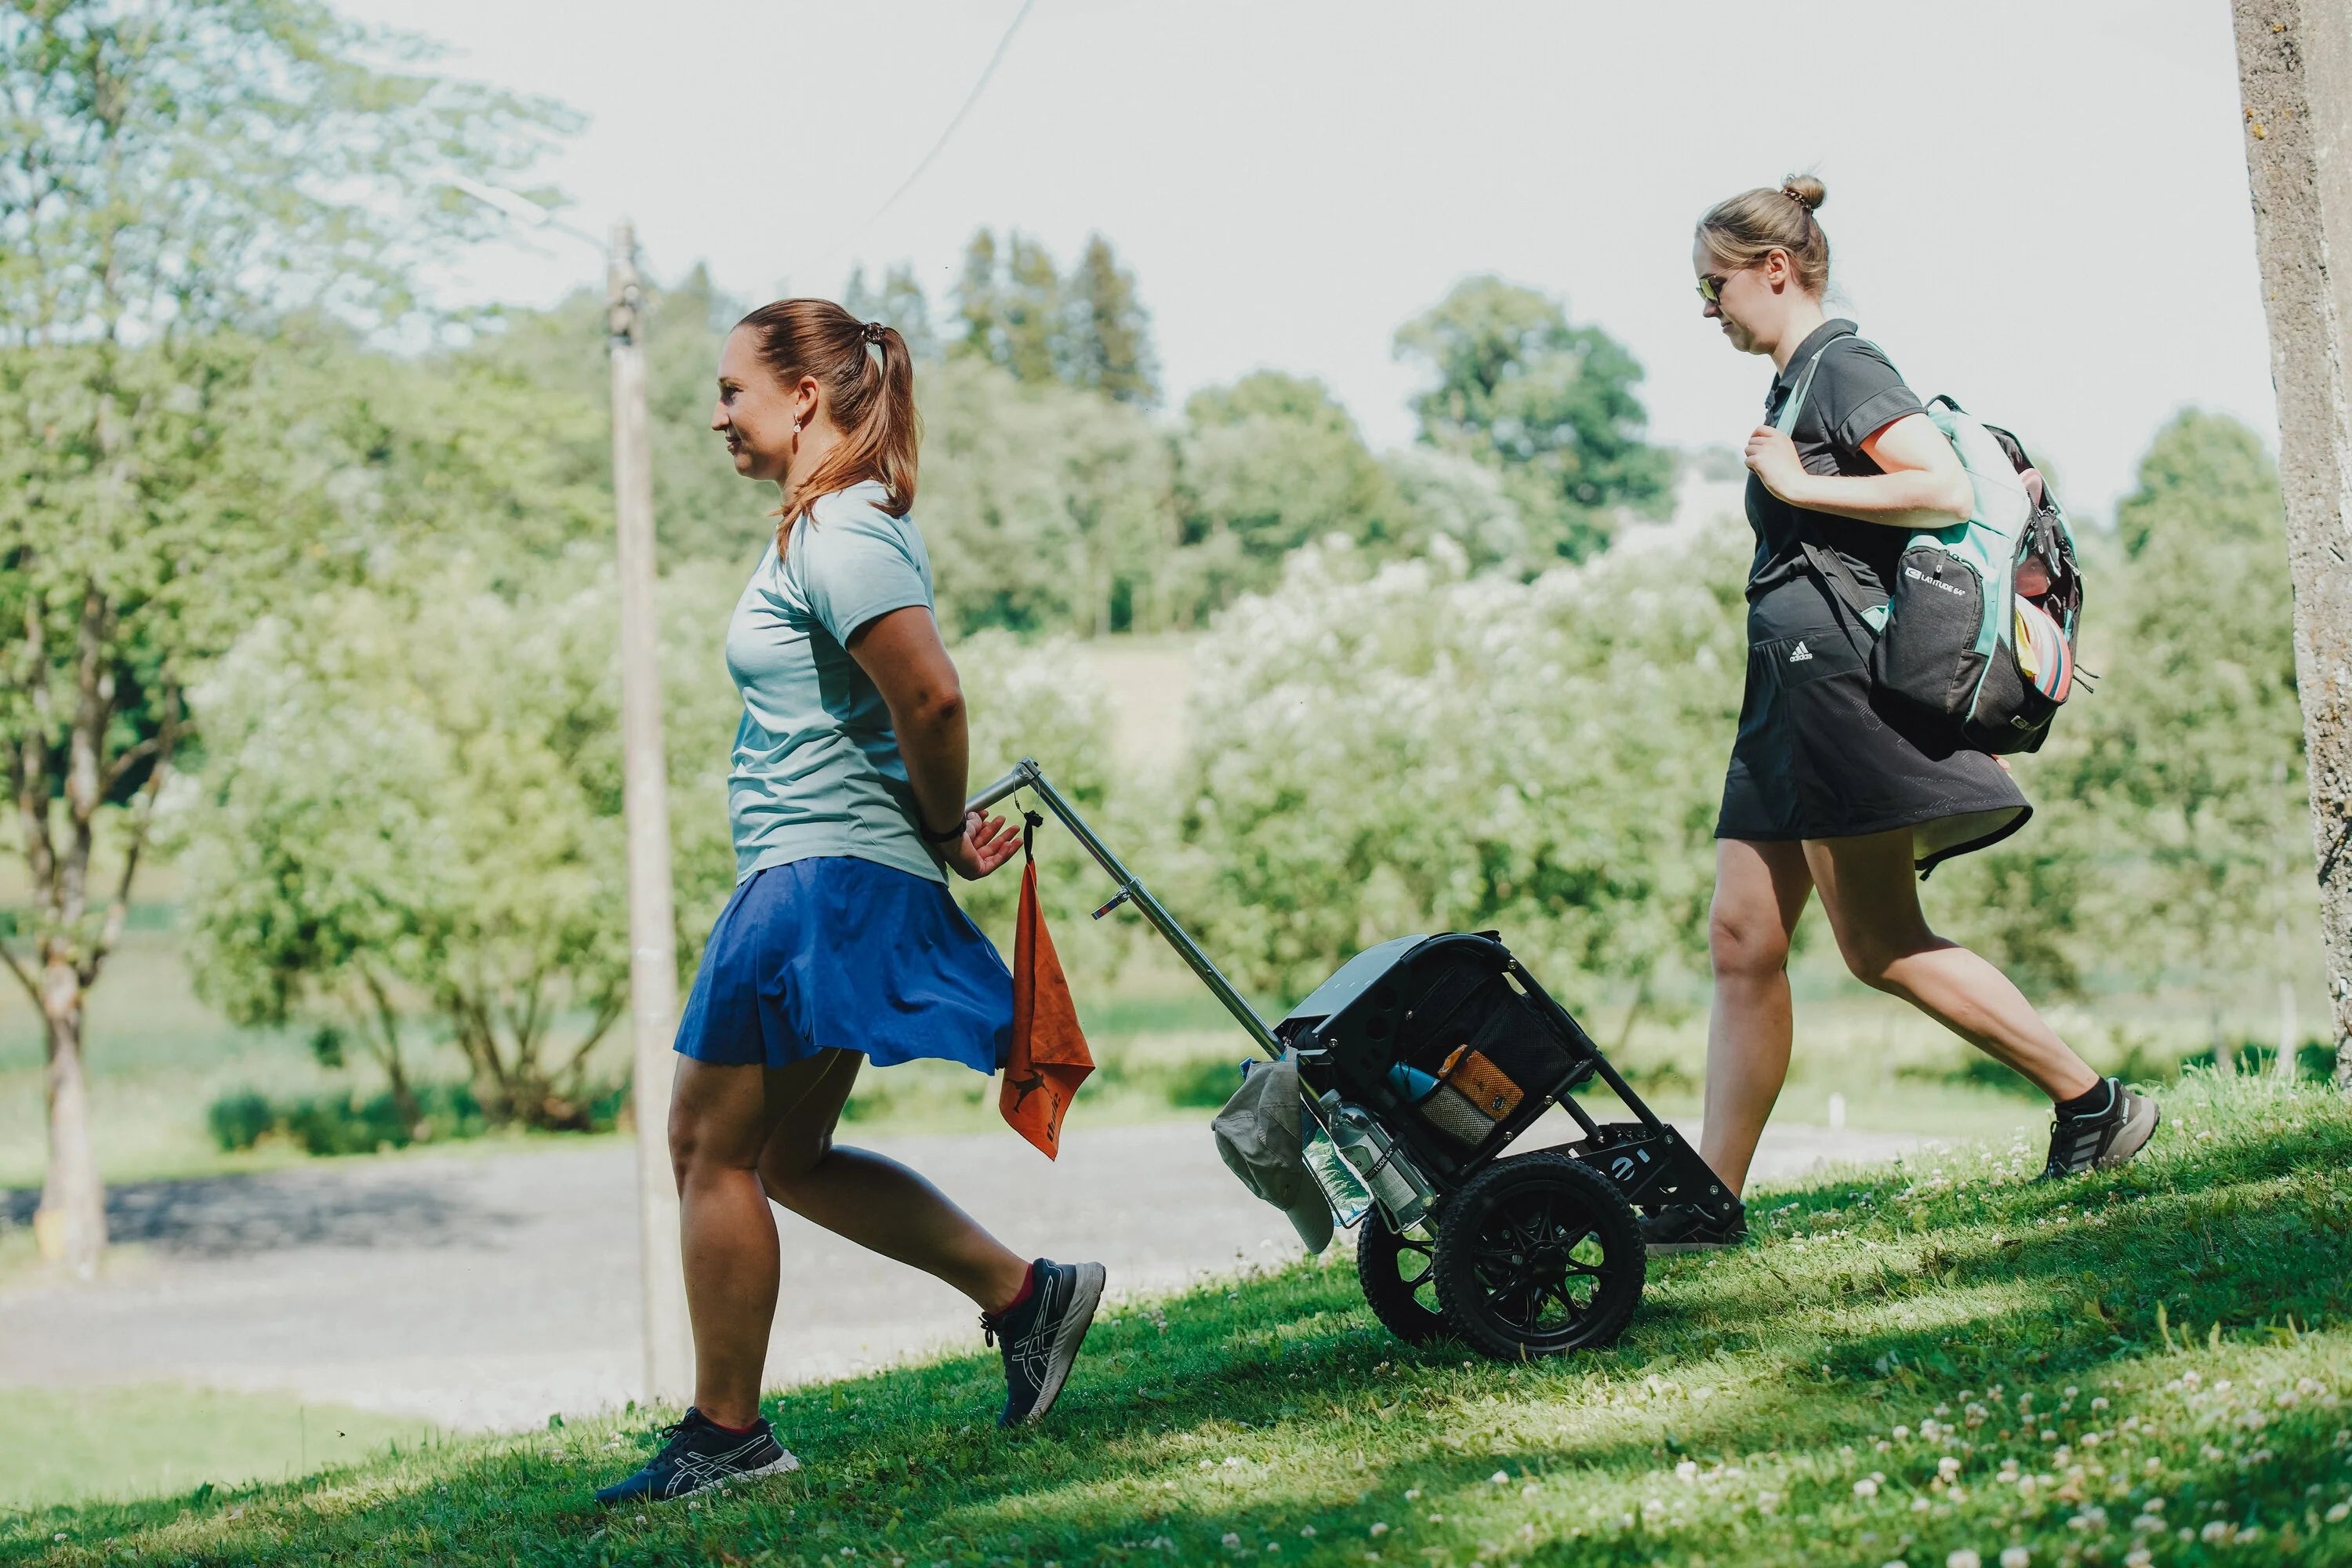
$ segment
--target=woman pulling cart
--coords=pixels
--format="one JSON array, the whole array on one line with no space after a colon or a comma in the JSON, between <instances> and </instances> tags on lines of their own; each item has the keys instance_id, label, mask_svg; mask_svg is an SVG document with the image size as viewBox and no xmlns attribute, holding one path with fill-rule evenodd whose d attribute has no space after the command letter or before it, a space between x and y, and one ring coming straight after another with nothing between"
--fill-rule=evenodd
<instances>
[{"instance_id":1,"label":"woman pulling cart","mask_svg":"<svg viewBox=\"0 0 2352 1568\"><path fill-rule=\"evenodd\" d=\"M774 546L764 550L728 626L726 661L745 701L730 770L730 808L740 880L712 931L677 1032L678 1067L670 1124L695 1359L695 1402L641 1469L597 1495L606 1503L661 1500L797 1467L760 1414L758 1392L778 1295L780 1256L770 1199L871 1250L927 1271L971 1298L1003 1355L1008 1387L1001 1425L1042 1419L1062 1390L1104 1289L1103 1266L1022 1259L914 1171L876 1153L834 1144L834 1131L859 1070L928 1057L994 1072L1010 1043L1013 981L998 954L949 896L942 868L971 879L992 874L1019 850L1020 832L999 816L965 813L968 731L957 674L935 626L930 561L909 513L916 491L918 434L909 351L898 331L818 300L793 299L766 305L740 321L724 346L713 420L740 476L776 484L784 497Z\"/></svg>"}]
</instances>

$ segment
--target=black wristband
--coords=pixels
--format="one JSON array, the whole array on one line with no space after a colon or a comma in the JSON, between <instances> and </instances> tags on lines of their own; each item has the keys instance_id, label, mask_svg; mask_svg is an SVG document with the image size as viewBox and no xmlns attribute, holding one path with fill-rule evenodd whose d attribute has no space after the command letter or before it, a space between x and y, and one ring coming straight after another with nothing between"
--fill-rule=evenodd
<instances>
[{"instance_id":1,"label":"black wristband","mask_svg":"<svg viewBox=\"0 0 2352 1568\"><path fill-rule=\"evenodd\" d=\"M950 829L935 832L921 826L919 818L917 823L919 833L927 843L937 845L948 845L966 837L966 826L961 821Z\"/></svg>"}]
</instances>

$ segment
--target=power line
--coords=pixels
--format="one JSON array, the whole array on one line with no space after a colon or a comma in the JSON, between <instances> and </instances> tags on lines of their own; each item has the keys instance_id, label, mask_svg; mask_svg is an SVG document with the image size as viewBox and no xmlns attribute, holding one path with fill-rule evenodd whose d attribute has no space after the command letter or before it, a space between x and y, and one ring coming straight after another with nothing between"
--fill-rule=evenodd
<instances>
[{"instance_id":1,"label":"power line","mask_svg":"<svg viewBox=\"0 0 2352 1568\"><path fill-rule=\"evenodd\" d=\"M961 106L924 156L893 193L848 237L827 256L828 261L865 235L927 172L982 95L1014 37L1033 8L1036 0L1024 0Z\"/></svg>"}]
</instances>

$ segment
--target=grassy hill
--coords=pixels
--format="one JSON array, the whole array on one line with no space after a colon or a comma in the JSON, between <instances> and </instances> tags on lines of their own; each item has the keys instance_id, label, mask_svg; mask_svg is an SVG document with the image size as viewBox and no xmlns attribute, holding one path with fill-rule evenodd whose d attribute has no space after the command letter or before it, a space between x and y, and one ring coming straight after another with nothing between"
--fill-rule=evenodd
<instances>
[{"instance_id":1,"label":"grassy hill","mask_svg":"<svg viewBox=\"0 0 2352 1568\"><path fill-rule=\"evenodd\" d=\"M1002 1383L983 1354L791 1392L769 1409L805 1471L714 1500L604 1515L587 1492L630 1468L650 1442L643 1417L401 1451L299 1483L5 1517L0 1562L55 1563L772 1563L883 1568L1141 1563L1768 1564L2352 1563L2352 1106L2326 1091L2243 1081L2184 1084L2149 1156L2125 1171L2055 1186L2028 1184L2040 1150L2012 1143L1816 1184L1758 1202L1759 1244L1734 1254L1655 1260L1643 1311L1613 1352L1518 1367L1468 1361L1457 1347L1408 1351L1372 1324L1344 1258L1108 1312L1053 1422L1010 1436L991 1426Z\"/></svg>"}]
</instances>

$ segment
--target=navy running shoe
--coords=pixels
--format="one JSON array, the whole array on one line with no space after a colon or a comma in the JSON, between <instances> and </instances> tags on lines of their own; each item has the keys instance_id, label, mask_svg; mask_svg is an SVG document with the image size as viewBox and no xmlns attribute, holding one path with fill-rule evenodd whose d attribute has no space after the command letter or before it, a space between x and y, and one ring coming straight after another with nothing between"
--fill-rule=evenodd
<instances>
[{"instance_id":1,"label":"navy running shoe","mask_svg":"<svg viewBox=\"0 0 2352 1568\"><path fill-rule=\"evenodd\" d=\"M2073 1116L2054 1117L2050 1150L2041 1179L2047 1181L2121 1164L2131 1159L2147 1143L2161 1121L2160 1110L2155 1100L2126 1089L2117 1078L2105 1079L2108 1096L2104 1109Z\"/></svg>"},{"instance_id":2,"label":"navy running shoe","mask_svg":"<svg viewBox=\"0 0 2352 1568\"><path fill-rule=\"evenodd\" d=\"M731 1484L798 1469L799 1461L777 1443L768 1421L761 1418L748 1434L721 1427L692 1407L680 1421L662 1429L663 1447L635 1474L595 1493L598 1502L607 1505L667 1501Z\"/></svg>"},{"instance_id":3,"label":"navy running shoe","mask_svg":"<svg viewBox=\"0 0 2352 1568\"><path fill-rule=\"evenodd\" d=\"M987 1340L1001 1349L1008 1387L1007 1400L999 1420L1000 1427L1040 1421L1057 1400L1096 1311L1105 1285L1106 1271L1099 1262L1064 1266L1041 1258L1034 1262L1030 1297L1002 1315L985 1314L981 1318Z\"/></svg>"}]
</instances>

